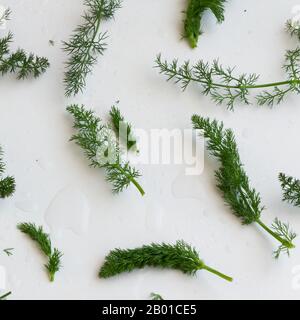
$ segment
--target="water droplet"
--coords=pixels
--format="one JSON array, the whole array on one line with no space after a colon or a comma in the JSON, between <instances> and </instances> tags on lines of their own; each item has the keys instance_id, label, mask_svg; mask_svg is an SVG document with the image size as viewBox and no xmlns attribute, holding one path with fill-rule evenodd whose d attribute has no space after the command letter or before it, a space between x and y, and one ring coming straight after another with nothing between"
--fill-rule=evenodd
<instances>
[{"instance_id":1,"label":"water droplet","mask_svg":"<svg viewBox=\"0 0 300 320\"><path fill-rule=\"evenodd\" d=\"M174 196L175 197L181 199L185 198L189 198L202 199L203 195L205 195L205 191L203 189L203 185L201 182L201 177L198 175L192 176L194 175L186 175L184 169L177 177L174 181L172 187L172 192Z\"/></svg>"},{"instance_id":2,"label":"water droplet","mask_svg":"<svg viewBox=\"0 0 300 320\"><path fill-rule=\"evenodd\" d=\"M16 208L17 208L24 212L29 213L37 212L39 210L39 206L38 205L32 198L32 197L30 193L27 193L19 200L15 202L15 204Z\"/></svg>"},{"instance_id":3,"label":"water droplet","mask_svg":"<svg viewBox=\"0 0 300 320\"><path fill-rule=\"evenodd\" d=\"M49 161L42 158L41 159L37 159L36 162L40 168L46 171L52 169L54 167L52 162Z\"/></svg>"},{"instance_id":4,"label":"water droplet","mask_svg":"<svg viewBox=\"0 0 300 320\"><path fill-rule=\"evenodd\" d=\"M88 230L89 226L89 217L90 211L87 199L85 195L77 188L73 187L66 187L57 193L46 211L45 218L47 223L53 232L58 233L62 232L62 229L68 229L79 235L85 234Z\"/></svg>"}]
</instances>

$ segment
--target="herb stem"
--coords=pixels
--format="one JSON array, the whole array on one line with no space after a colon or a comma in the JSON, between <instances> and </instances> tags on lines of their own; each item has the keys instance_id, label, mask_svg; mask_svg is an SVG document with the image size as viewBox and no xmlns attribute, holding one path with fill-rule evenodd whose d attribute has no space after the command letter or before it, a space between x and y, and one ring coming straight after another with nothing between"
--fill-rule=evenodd
<instances>
[{"instance_id":1,"label":"herb stem","mask_svg":"<svg viewBox=\"0 0 300 320\"><path fill-rule=\"evenodd\" d=\"M145 194L145 192L141 186L132 176L128 175L126 171L124 170L123 169L120 165L116 164L115 166L114 164L114 167L127 177L133 184L138 190L143 197Z\"/></svg>"},{"instance_id":2,"label":"herb stem","mask_svg":"<svg viewBox=\"0 0 300 320\"><path fill-rule=\"evenodd\" d=\"M266 231L278 241L283 245L288 248L291 249L295 248L295 245L291 242L286 240L281 237L267 226L259 219L256 222Z\"/></svg>"},{"instance_id":3,"label":"herb stem","mask_svg":"<svg viewBox=\"0 0 300 320\"><path fill-rule=\"evenodd\" d=\"M181 77L181 79L183 79L204 84L209 84L213 87L227 88L232 89L257 89L262 88L275 87L294 84L300 84L300 79L294 78L296 79L291 80L281 81L279 82L265 83L254 85L228 85L224 84L216 83L198 79L199 78L192 77L188 77L182 74L179 75L169 68L165 68L165 71L171 73L169 74L173 74L173 77L178 76L176 77Z\"/></svg>"},{"instance_id":4,"label":"herb stem","mask_svg":"<svg viewBox=\"0 0 300 320\"><path fill-rule=\"evenodd\" d=\"M0 295L0 300L4 300L6 298L10 295L11 295L12 292L9 292L5 294L1 296Z\"/></svg>"},{"instance_id":5,"label":"herb stem","mask_svg":"<svg viewBox=\"0 0 300 320\"><path fill-rule=\"evenodd\" d=\"M202 266L201 269L203 269L209 272L218 276L227 281L232 282L233 280L233 278L226 275L206 265Z\"/></svg>"},{"instance_id":6,"label":"herb stem","mask_svg":"<svg viewBox=\"0 0 300 320\"><path fill-rule=\"evenodd\" d=\"M85 55L83 60L81 63L81 68L82 70L90 57L90 52L100 28L102 15L100 13L99 16L97 16L95 20L96 20L96 25L97 26L93 27L93 35L91 40L87 47L85 49Z\"/></svg>"}]
</instances>

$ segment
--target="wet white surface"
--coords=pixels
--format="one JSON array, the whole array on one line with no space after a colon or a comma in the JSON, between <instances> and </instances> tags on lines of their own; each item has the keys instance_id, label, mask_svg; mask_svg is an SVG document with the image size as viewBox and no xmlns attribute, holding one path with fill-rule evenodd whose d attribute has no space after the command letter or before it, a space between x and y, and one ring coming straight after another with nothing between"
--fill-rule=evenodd
<instances>
[{"instance_id":1,"label":"wet white surface","mask_svg":"<svg viewBox=\"0 0 300 320\"><path fill-rule=\"evenodd\" d=\"M237 106L234 113L202 96L194 85L183 94L179 87L166 82L153 67L155 57L160 51L168 60L178 56L180 61L219 58L224 65L237 65L237 71L261 73L263 81L280 80L285 76L281 68L285 49L297 47L297 42L284 32L284 25L297 1L283 0L260 0L228 1L225 22L217 26L212 16L208 14L203 21L205 33L201 38L197 49L193 50L180 38L185 0L124 1L123 8L117 12L115 19L103 25L109 30L108 49L95 68L84 94L72 99L65 98L62 82L65 54L61 49L61 41L66 39L81 19L83 0L0 0L0 5L9 6L14 12L6 30L0 30L1 36L10 29L16 37L12 48L20 47L48 57L52 67L39 80L19 81L10 76L0 77L0 142L4 149L8 172L16 177L17 191L13 198L0 202L0 249L15 247L11 258L0 252L0 265L5 267L7 275L7 289L13 292L13 299L148 299L151 292L158 292L167 299L225 299L299 298L298 278L300 261L300 244L289 258L284 256L276 262L272 257L272 251L278 245L255 226L242 226L223 203L215 187L213 171L216 167L215 160L205 157L205 167L202 176L185 176L184 167L173 165L140 165L143 176L140 181L146 192L144 199L132 187L119 196L114 196L101 171L90 168L80 149L68 141L73 132L71 118L64 112L67 105L76 102L95 109L99 115L105 118L111 105L119 99L122 112L137 128L154 129L190 129L190 116L195 113L216 118L235 130L242 158L253 185L258 189L267 208L262 219L268 224L276 217L289 222L296 231L300 232L300 210L281 202L281 192L277 177L280 171L299 177L300 96L291 96L278 107ZM155 241L173 242L181 238L197 247L206 263L232 276L235 280L232 285L204 272L199 272L194 279L174 271L142 270L108 280L97 279L99 268L109 250L115 247L134 247ZM54 244L64 252L63 269L57 274L55 283L50 284L43 269L44 259L32 243L16 230L16 223L29 221L44 225L50 233ZM54 40L55 46L49 46L49 40Z\"/></svg>"}]
</instances>

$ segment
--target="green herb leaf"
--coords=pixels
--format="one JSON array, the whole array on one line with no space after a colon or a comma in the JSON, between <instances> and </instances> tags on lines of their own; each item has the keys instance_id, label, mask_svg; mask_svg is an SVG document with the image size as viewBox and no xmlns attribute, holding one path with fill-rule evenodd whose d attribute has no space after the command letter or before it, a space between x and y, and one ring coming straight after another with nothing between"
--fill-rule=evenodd
<instances>
[{"instance_id":1,"label":"green herb leaf","mask_svg":"<svg viewBox=\"0 0 300 320\"><path fill-rule=\"evenodd\" d=\"M286 29L289 34L293 37L296 36L300 41L300 32L299 23L293 22L292 19L289 19L286 23Z\"/></svg>"},{"instance_id":2,"label":"green herb leaf","mask_svg":"<svg viewBox=\"0 0 300 320\"><path fill-rule=\"evenodd\" d=\"M183 241L178 241L175 245L165 244L166 243L158 244L154 243L150 245L146 245L140 248L123 250L119 249L112 250L106 257L105 261L99 272L99 278L107 278L112 277L124 272L130 272L136 269L142 269L146 267L156 267L166 269L172 269L179 270L184 273L190 275L195 275L198 270L206 270L228 281L232 281L233 279L207 266L200 258L196 250Z\"/></svg>"},{"instance_id":3,"label":"green herb leaf","mask_svg":"<svg viewBox=\"0 0 300 320\"><path fill-rule=\"evenodd\" d=\"M92 72L92 68L97 62L97 56L103 54L106 47L105 41L107 37L107 32L100 32L101 21L113 18L116 10L121 7L121 0L85 0L84 3L87 9L83 16L83 24L82 24L76 28L69 42L64 42L64 49L70 57L66 65L67 70L64 78L66 96L70 96L75 95L84 90L86 86L86 78L88 74Z\"/></svg>"},{"instance_id":4,"label":"green herb leaf","mask_svg":"<svg viewBox=\"0 0 300 320\"><path fill-rule=\"evenodd\" d=\"M34 223L22 223L17 226L19 230L30 237L34 241L37 243L40 249L48 259L48 263L45 266L48 272L50 281L53 282L55 274L60 269L61 265L61 261L62 253L55 248L53 250L49 235L43 231L43 227L41 226L37 227Z\"/></svg>"},{"instance_id":5,"label":"green herb leaf","mask_svg":"<svg viewBox=\"0 0 300 320\"><path fill-rule=\"evenodd\" d=\"M0 39L0 74L4 75L8 73L14 73L17 75L17 79L24 79L30 76L36 78L43 74L50 65L47 58L35 56L33 53L28 54L27 55L23 49L19 49L15 52L10 52L9 45L13 40L13 36L10 32L6 37Z\"/></svg>"},{"instance_id":6,"label":"green herb leaf","mask_svg":"<svg viewBox=\"0 0 300 320\"><path fill-rule=\"evenodd\" d=\"M235 216L241 219L243 224L257 223L281 244L277 251L274 252L275 257L278 258L281 252L289 253L289 250L295 247L292 242L296 235L295 233L289 230L289 225L281 222L276 218L271 228L269 228L260 220L261 214L264 208L261 204L260 194L253 188L250 185L249 179L245 171L239 155L238 149L233 131L229 129L224 129L223 123L218 123L216 120L210 121L210 119L194 115L192 118L194 129L199 130L201 135L208 140L207 144L207 148L210 153L219 160L221 165L215 174L217 181L217 188L221 191L225 201L231 208Z\"/></svg>"},{"instance_id":7,"label":"green herb leaf","mask_svg":"<svg viewBox=\"0 0 300 320\"><path fill-rule=\"evenodd\" d=\"M16 186L14 178L10 176L3 178L3 174L5 171L5 164L2 157L3 155L3 151L0 145L0 198L6 198L11 196L15 191Z\"/></svg>"},{"instance_id":8,"label":"green herb leaf","mask_svg":"<svg viewBox=\"0 0 300 320\"><path fill-rule=\"evenodd\" d=\"M4 249L3 252L6 253L7 256L12 256L13 255L12 250L13 252L14 248L6 248L8 249Z\"/></svg>"},{"instance_id":9,"label":"green herb leaf","mask_svg":"<svg viewBox=\"0 0 300 320\"><path fill-rule=\"evenodd\" d=\"M164 60L158 55L155 62L155 68L158 68L161 74L163 74L167 77L167 81L172 80L180 84L183 90L187 88L191 82L195 82L199 84L203 95L209 95L214 102L218 104L226 104L228 109L233 110L236 103L250 104L249 97L252 90L264 89L260 93L256 95L256 100L259 105L265 105L272 106L281 103L286 96L290 93L300 94L300 48L293 50L288 50L286 53L284 69L287 75L287 80L277 82L258 84L259 75L255 74L248 74L235 75L234 68L229 67L225 68L216 60L211 64L201 60L197 63L193 65L188 61L181 65L178 64L177 58L171 62Z\"/></svg>"},{"instance_id":10,"label":"green herb leaf","mask_svg":"<svg viewBox=\"0 0 300 320\"><path fill-rule=\"evenodd\" d=\"M10 20L11 11L8 7L0 16L0 28L6 21Z\"/></svg>"},{"instance_id":11,"label":"green herb leaf","mask_svg":"<svg viewBox=\"0 0 300 320\"><path fill-rule=\"evenodd\" d=\"M151 299L155 301L155 300L159 301L160 300L164 300L161 295L155 293L151 293L150 298L151 296Z\"/></svg>"},{"instance_id":12,"label":"green herb leaf","mask_svg":"<svg viewBox=\"0 0 300 320\"><path fill-rule=\"evenodd\" d=\"M205 11L210 10L214 15L219 23L224 22L224 5L227 0L189 0L188 5L186 12L186 18L184 22L184 37L188 39L191 47L193 48L197 47L199 37L202 33L201 24L202 17Z\"/></svg>"},{"instance_id":13,"label":"green herb leaf","mask_svg":"<svg viewBox=\"0 0 300 320\"><path fill-rule=\"evenodd\" d=\"M290 176L285 175L284 173L280 173L279 176L279 181L281 182L281 186L283 191L283 201L285 201L294 205L295 206L300 207L300 180L297 179Z\"/></svg>"},{"instance_id":14,"label":"green herb leaf","mask_svg":"<svg viewBox=\"0 0 300 320\"><path fill-rule=\"evenodd\" d=\"M79 132L70 139L82 148L92 167L97 168L104 168L106 172L106 177L107 181L112 183L114 193L119 193L128 188L130 184L134 185L143 196L145 192L136 180L140 175L139 171L134 168L127 162L122 161L120 149L115 133L107 125L103 125L101 119L96 116L93 111L84 109L84 106L72 105L67 108L67 110L74 118L74 128Z\"/></svg>"},{"instance_id":15,"label":"green herb leaf","mask_svg":"<svg viewBox=\"0 0 300 320\"><path fill-rule=\"evenodd\" d=\"M116 134L120 139L122 142L126 144L127 148L127 150L136 150L137 141L136 140L133 135L132 130L132 125L124 120L124 118L119 109L115 106L113 106L110 111L110 115L113 128Z\"/></svg>"}]
</instances>

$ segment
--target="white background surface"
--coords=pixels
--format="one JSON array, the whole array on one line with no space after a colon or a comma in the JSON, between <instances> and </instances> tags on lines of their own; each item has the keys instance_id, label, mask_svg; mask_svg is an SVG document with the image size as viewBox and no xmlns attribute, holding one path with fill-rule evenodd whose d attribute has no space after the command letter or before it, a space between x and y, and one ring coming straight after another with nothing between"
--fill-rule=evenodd
<instances>
[{"instance_id":1,"label":"white background surface","mask_svg":"<svg viewBox=\"0 0 300 320\"><path fill-rule=\"evenodd\" d=\"M132 187L119 196L113 196L109 185L104 180L103 172L89 168L80 149L68 141L72 133L72 120L64 110L71 102L84 103L104 118L113 102L120 99L120 108L127 118L139 128L150 129L154 128L181 129L190 128L190 116L195 113L223 120L226 126L234 129L242 158L253 185L258 189L267 208L262 218L269 225L276 216L290 222L295 231L300 232L300 210L281 202L281 192L277 177L280 171L299 177L300 97L291 96L278 107L237 106L234 113L202 96L196 86L192 86L183 94L179 87L169 83L152 68L156 54L160 52L169 59L178 57L180 61L219 58L224 65L238 65L237 71L261 73L263 81L280 80L285 76L281 69L285 49L297 47L297 41L284 32L285 21L290 17L292 8L300 2L287 0L230 0L226 6L226 21L221 25L216 25L213 17L208 14L203 21L204 34L201 38L197 49L193 50L180 38L185 0L124 1L122 9L117 12L115 20L104 24L109 31L108 49L89 78L86 92L75 99L65 99L62 82L65 54L61 49L61 41L66 40L80 19L83 9L82 0L1 0L1 5L9 6L14 14L6 29L15 34L14 49L18 46L49 58L52 67L39 80L19 81L10 76L0 77L0 142L4 149L8 172L16 177L17 191L12 198L0 202L0 249L11 247L15 248L12 258L0 252L0 264L7 269L7 290L12 290L14 299L148 299L151 292L158 292L167 299L232 299L299 298L300 290L293 289L293 269L300 265L300 242L290 257L282 256L277 262L271 257L277 243L256 226L242 226L225 205L216 189L213 171L218 165L211 157L205 157L205 170L201 176L186 177L182 167L173 165L141 166L143 176L140 180L147 194L143 199ZM123 275L110 280L99 280L96 273L109 250L115 247L134 247L154 241L174 242L181 238L197 247L206 263L232 276L236 280L231 284L205 272L198 272L197 277L190 278L178 272L147 269ZM29 221L44 225L50 233L54 244L64 252L63 269L57 274L55 283L50 284L43 268L45 261L33 243L16 230L16 223ZM54 47L49 45L49 39L56 41ZM78 222L80 218L85 220L86 226Z\"/></svg>"}]
</instances>

